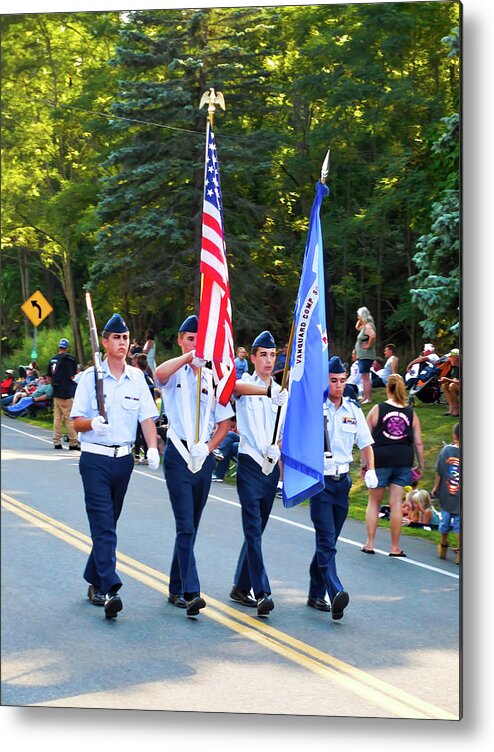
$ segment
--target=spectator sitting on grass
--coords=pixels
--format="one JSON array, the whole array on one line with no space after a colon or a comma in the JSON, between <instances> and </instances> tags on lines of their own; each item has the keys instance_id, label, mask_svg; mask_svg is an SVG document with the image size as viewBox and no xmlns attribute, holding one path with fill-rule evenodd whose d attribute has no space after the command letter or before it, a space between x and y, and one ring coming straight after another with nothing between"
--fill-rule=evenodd
<instances>
[{"instance_id":1,"label":"spectator sitting on grass","mask_svg":"<svg viewBox=\"0 0 494 752\"><path fill-rule=\"evenodd\" d=\"M372 385L373 388L381 388L385 386L381 376L384 374L384 360L378 357L374 359L370 370Z\"/></svg>"},{"instance_id":2,"label":"spectator sitting on grass","mask_svg":"<svg viewBox=\"0 0 494 752\"><path fill-rule=\"evenodd\" d=\"M9 396L13 393L14 387L13 369L7 369L5 372L5 377L1 383L1 394L2 398Z\"/></svg>"},{"instance_id":3,"label":"spectator sitting on grass","mask_svg":"<svg viewBox=\"0 0 494 752\"><path fill-rule=\"evenodd\" d=\"M390 343L385 345L383 349L384 356L386 360L384 366L380 375L382 381L385 386L390 376L395 373L398 373L398 366L399 360L395 353L396 348L394 344Z\"/></svg>"},{"instance_id":4,"label":"spectator sitting on grass","mask_svg":"<svg viewBox=\"0 0 494 752\"><path fill-rule=\"evenodd\" d=\"M431 343L425 343L421 354L407 364L405 377L405 381L408 389L413 388L417 382L419 373L424 366L433 365L439 360L439 357L435 351L435 346Z\"/></svg>"},{"instance_id":5,"label":"spectator sitting on grass","mask_svg":"<svg viewBox=\"0 0 494 752\"><path fill-rule=\"evenodd\" d=\"M17 414L34 403L43 402L48 402L53 395L53 387L49 382L46 374L39 377L37 389L30 395L22 397L16 404L5 408L6 414Z\"/></svg>"},{"instance_id":6,"label":"spectator sitting on grass","mask_svg":"<svg viewBox=\"0 0 494 752\"><path fill-rule=\"evenodd\" d=\"M460 355L459 350L455 348L449 352L446 356L449 368L443 372L439 379L442 391L448 404L448 412L444 414L457 417L459 414L460 375Z\"/></svg>"}]
</instances>

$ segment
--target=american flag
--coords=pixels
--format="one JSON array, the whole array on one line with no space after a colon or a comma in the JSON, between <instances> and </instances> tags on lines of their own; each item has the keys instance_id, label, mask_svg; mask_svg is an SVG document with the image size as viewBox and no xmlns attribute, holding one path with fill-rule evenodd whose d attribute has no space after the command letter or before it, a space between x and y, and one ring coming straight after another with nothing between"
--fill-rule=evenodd
<instances>
[{"instance_id":1,"label":"american flag","mask_svg":"<svg viewBox=\"0 0 494 752\"><path fill-rule=\"evenodd\" d=\"M200 271L203 276L196 349L196 355L212 363L216 397L219 403L224 406L228 404L235 385L236 377L234 361L234 354L230 292L223 228L223 217L219 167L213 130L209 125L206 161Z\"/></svg>"}]
</instances>

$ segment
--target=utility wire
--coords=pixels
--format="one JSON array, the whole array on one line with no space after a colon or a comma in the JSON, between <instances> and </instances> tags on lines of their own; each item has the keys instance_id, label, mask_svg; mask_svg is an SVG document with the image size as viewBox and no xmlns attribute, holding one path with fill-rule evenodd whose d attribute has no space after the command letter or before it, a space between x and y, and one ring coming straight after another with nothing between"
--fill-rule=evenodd
<instances>
[{"instance_id":1,"label":"utility wire","mask_svg":"<svg viewBox=\"0 0 494 752\"><path fill-rule=\"evenodd\" d=\"M73 105L64 104L63 107L77 110L109 119L113 120L117 119L156 127L182 132L204 137L204 131L197 131L166 125L160 123L122 116L91 110ZM221 133L221 140L242 141L250 144L252 143L251 139L240 137L231 136Z\"/></svg>"},{"instance_id":2,"label":"utility wire","mask_svg":"<svg viewBox=\"0 0 494 752\"><path fill-rule=\"evenodd\" d=\"M62 107L78 110L110 119L117 119L147 125L178 131L189 133L196 135L204 136L203 132L191 130L157 123L152 121L148 121L122 116L91 110L73 105L66 104Z\"/></svg>"}]
</instances>

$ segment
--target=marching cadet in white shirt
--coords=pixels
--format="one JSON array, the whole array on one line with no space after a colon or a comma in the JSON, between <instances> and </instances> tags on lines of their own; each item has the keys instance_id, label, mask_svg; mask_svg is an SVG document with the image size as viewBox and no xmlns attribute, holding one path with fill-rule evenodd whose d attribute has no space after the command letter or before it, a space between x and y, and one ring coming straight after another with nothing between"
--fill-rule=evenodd
<instances>
[{"instance_id":1,"label":"marching cadet in white shirt","mask_svg":"<svg viewBox=\"0 0 494 752\"><path fill-rule=\"evenodd\" d=\"M336 543L348 513L350 490L353 482L349 471L354 443L360 450L366 470L364 481L369 489L377 486L377 477L374 469L373 440L361 407L355 399L343 396L346 383L346 370L340 358L334 355L329 362L329 395L324 404L325 426L325 458L324 463L325 489L310 499L310 514L315 530L316 550L310 566L310 584L307 605L321 611L332 612L333 620L340 620L349 601L349 596L337 574L336 565ZM330 604L325 600L328 593Z\"/></svg>"},{"instance_id":2,"label":"marching cadet in white shirt","mask_svg":"<svg viewBox=\"0 0 494 752\"><path fill-rule=\"evenodd\" d=\"M108 422L98 413L94 368L88 368L82 374L77 387L71 411L75 430L79 432L82 449L79 468L84 487L86 508L93 545L83 576L89 584L88 597L95 606L104 606L106 619L114 619L123 606L119 591L122 583L116 571L116 527L122 508L125 495L134 465L132 449L139 421L148 447L147 456L149 467L155 471L159 466L155 420L158 416L158 411L142 372L126 363L126 358L129 348L129 329L120 314L114 314L106 324L102 333L102 341L108 355L102 365L104 373L103 384L105 406Z\"/></svg>"},{"instance_id":3,"label":"marching cadet in white shirt","mask_svg":"<svg viewBox=\"0 0 494 752\"><path fill-rule=\"evenodd\" d=\"M156 369L156 380L161 387L168 427L163 466L165 478L176 523L176 538L171 567L168 600L177 607L186 609L187 616L195 618L206 604L200 593L200 583L194 553L194 545L201 516L209 493L215 462L213 452L223 440L229 429L229 419L235 413L230 405L223 407L217 403L213 393L212 371L205 367L205 361L195 357L198 323L198 318L194 315L188 317L179 328L177 341L182 351L181 355L164 362ZM201 367L200 426L199 442L195 440L197 401L197 375Z\"/></svg>"},{"instance_id":4,"label":"marching cadet in white shirt","mask_svg":"<svg viewBox=\"0 0 494 752\"><path fill-rule=\"evenodd\" d=\"M244 374L241 380L237 381L234 391L236 400L237 426L240 437L238 453L237 488L242 510L242 525L245 538L239 557L230 597L233 601L249 607L257 607L258 616L267 616L274 607L270 586L262 555L262 534L266 526L273 504L280 475L279 461L280 451L274 432L279 407L285 406L288 395L286 390L281 390L271 376L276 358L276 345L273 337L269 331L264 331L253 341L250 358L256 371L252 375ZM278 422L281 431L283 416Z\"/></svg>"}]
</instances>

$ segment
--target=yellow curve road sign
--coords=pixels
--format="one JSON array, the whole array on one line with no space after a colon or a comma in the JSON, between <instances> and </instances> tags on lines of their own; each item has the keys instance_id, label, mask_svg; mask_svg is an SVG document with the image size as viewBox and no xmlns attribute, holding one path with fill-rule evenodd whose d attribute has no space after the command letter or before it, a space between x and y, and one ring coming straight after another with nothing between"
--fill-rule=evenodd
<instances>
[{"instance_id":1,"label":"yellow curve road sign","mask_svg":"<svg viewBox=\"0 0 494 752\"><path fill-rule=\"evenodd\" d=\"M34 293L22 304L21 309L36 328L54 309L39 290Z\"/></svg>"}]
</instances>

